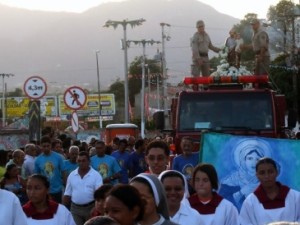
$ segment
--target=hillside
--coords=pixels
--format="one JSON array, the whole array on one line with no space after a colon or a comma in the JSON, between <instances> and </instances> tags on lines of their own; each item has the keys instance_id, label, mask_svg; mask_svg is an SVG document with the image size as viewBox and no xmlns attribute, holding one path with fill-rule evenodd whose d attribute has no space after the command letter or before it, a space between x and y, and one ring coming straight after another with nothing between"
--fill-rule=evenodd
<instances>
[{"instance_id":1,"label":"hillside","mask_svg":"<svg viewBox=\"0 0 300 225\"><path fill-rule=\"evenodd\" d=\"M181 81L182 77L189 74L191 59L190 45L189 41L195 30L195 22L202 18L206 23L206 30L210 35L213 43L217 46L222 46L230 28L240 21L232 16L221 14L209 6L195 0L129 0L124 2L103 4L80 14L72 13L58 13L24 10L0 5L0 25L1 29L0 44L1 53L0 62L0 73L11 73L16 76L4 79L8 84L8 89L20 88L28 77L38 75L45 78L50 89L60 92L70 85L79 85L89 89L96 87L97 78L95 50L100 50L99 59L101 82L101 88L105 88L119 77L122 81L124 77L124 55L120 47L120 41L123 37L123 31L122 27L112 28L104 28L103 26L107 20L122 20L127 19L131 20L143 18L147 21L141 26L132 28L127 26L127 40L153 39L161 42L161 22L171 24L170 28L165 29L167 34L172 38L166 44L166 53L168 73L170 77L168 82L175 83ZM142 46L131 45L128 51L129 64L133 58L142 54ZM162 50L160 45L146 46L146 55L151 59L158 49Z\"/></svg>"}]
</instances>

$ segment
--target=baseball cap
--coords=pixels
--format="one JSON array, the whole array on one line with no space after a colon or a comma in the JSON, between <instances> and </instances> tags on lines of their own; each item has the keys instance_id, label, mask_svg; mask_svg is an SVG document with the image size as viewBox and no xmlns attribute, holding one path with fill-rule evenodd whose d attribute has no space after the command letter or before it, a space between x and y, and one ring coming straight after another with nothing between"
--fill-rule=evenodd
<instances>
[{"instance_id":1,"label":"baseball cap","mask_svg":"<svg viewBox=\"0 0 300 225\"><path fill-rule=\"evenodd\" d=\"M197 28L201 26L204 26L204 22L202 20L198 20L200 21L197 21L196 26Z\"/></svg>"}]
</instances>

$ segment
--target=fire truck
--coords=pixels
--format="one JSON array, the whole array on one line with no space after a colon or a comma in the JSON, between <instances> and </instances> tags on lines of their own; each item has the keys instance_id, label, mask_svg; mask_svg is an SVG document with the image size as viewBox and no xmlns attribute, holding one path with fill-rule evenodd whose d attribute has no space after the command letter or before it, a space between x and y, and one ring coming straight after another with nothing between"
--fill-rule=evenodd
<instances>
[{"instance_id":1,"label":"fire truck","mask_svg":"<svg viewBox=\"0 0 300 225\"><path fill-rule=\"evenodd\" d=\"M220 76L198 77L185 77L184 84L190 86L194 89L184 90L180 92L172 99L170 117L171 133L174 139L177 154L181 153L180 144L181 138L185 136L191 137L196 144L195 151L199 150L200 138L202 132L217 132L237 135L256 136L279 138L286 137L285 117L286 111L286 104L284 95L280 94L273 90L267 76L262 76L251 75L247 76Z\"/></svg>"}]
</instances>

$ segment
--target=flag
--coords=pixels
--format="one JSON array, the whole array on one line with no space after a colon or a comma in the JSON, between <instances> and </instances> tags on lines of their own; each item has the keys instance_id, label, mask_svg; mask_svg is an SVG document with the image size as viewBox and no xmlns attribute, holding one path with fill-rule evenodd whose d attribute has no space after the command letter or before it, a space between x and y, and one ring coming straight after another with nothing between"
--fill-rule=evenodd
<instances>
[{"instance_id":1,"label":"flag","mask_svg":"<svg viewBox=\"0 0 300 225\"><path fill-rule=\"evenodd\" d=\"M204 163L210 163L214 165L217 171L220 185L218 191L220 195L229 200L239 209L247 195L253 192L259 184L256 174L255 166L258 159L265 157L269 157L276 161L278 165L279 174L277 178L278 181L296 190L300 190L300 180L298 177L300 173L300 141L296 140L284 139L267 138L252 136L238 136L226 134L212 133L204 133L202 137L201 144L200 161Z\"/></svg>"}]
</instances>

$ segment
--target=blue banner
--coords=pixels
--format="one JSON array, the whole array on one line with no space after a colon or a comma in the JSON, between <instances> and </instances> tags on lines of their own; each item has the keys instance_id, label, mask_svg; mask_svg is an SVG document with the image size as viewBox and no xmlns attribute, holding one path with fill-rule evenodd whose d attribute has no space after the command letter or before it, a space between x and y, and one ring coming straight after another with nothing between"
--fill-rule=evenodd
<instances>
[{"instance_id":1,"label":"blue banner","mask_svg":"<svg viewBox=\"0 0 300 225\"><path fill-rule=\"evenodd\" d=\"M299 177L300 171L300 141L296 140L265 138L260 137L238 136L215 133L204 133L201 142L201 146L200 161L204 163L210 163L214 165L218 173L219 181L220 185L218 190L219 194L234 203L234 204L239 210L242 203L247 195L253 192L259 183L256 177L255 166L258 159L265 157L269 157L273 159L278 163L279 173L277 180L293 189L300 190L300 181Z\"/></svg>"}]
</instances>

